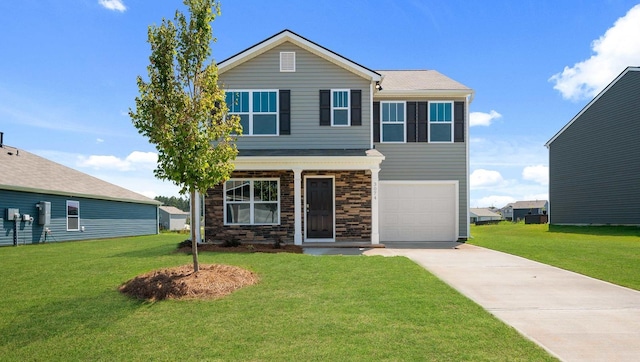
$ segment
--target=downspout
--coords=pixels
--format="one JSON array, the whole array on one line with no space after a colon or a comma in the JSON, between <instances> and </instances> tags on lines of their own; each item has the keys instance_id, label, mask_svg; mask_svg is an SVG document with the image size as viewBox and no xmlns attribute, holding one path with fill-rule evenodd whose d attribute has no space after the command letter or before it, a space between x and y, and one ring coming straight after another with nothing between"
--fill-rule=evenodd
<instances>
[{"instance_id":1,"label":"downspout","mask_svg":"<svg viewBox=\"0 0 640 362\"><path fill-rule=\"evenodd\" d=\"M466 159L466 191L467 197L466 214L466 218L465 222L467 226L467 233L466 237L471 239L470 224L470 159L470 143L469 126L470 104L473 99L473 92L465 97L465 137Z\"/></svg>"}]
</instances>

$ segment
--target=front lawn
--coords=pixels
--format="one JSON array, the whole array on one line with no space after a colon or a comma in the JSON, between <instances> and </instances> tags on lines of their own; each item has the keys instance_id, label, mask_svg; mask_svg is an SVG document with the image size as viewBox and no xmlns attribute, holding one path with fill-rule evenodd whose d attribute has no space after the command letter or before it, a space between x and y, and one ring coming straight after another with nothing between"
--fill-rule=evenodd
<instances>
[{"instance_id":1,"label":"front lawn","mask_svg":"<svg viewBox=\"0 0 640 362\"><path fill-rule=\"evenodd\" d=\"M638 227L614 227L568 226L530 225L519 223L504 222L496 225L471 226L472 238L468 243L505 252L548 264L627 287L640 290L640 231Z\"/></svg>"},{"instance_id":2,"label":"front lawn","mask_svg":"<svg viewBox=\"0 0 640 362\"><path fill-rule=\"evenodd\" d=\"M0 281L0 354L2 361L47 360L265 360L369 360L507 361L554 360L547 353L409 260L401 257L329 256L321 257L297 254L227 253L200 253L201 264L223 263L239 266L257 273L261 280L258 284L244 288L220 300L145 302L129 299L116 291L119 285L132 277L154 269L189 264L192 256L173 252L177 244L185 236L165 234L156 236L0 248L2 275Z\"/></svg>"}]
</instances>

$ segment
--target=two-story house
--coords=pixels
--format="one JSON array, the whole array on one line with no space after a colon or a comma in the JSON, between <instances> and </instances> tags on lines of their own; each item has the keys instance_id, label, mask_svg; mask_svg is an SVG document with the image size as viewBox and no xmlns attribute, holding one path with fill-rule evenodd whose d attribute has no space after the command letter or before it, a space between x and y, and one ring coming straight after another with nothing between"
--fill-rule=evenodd
<instances>
[{"instance_id":1,"label":"two-story house","mask_svg":"<svg viewBox=\"0 0 640 362\"><path fill-rule=\"evenodd\" d=\"M468 112L473 90L435 71L372 70L292 32L285 30L219 63L218 68L220 82L225 91L229 113L240 116L243 132L237 142L239 153L231 179L208 192L206 200L205 238L209 241L237 238L241 240L282 240L298 244L316 242L366 241L375 244L387 241L453 241L467 238L469 234L468 129Z\"/></svg>"}]
</instances>

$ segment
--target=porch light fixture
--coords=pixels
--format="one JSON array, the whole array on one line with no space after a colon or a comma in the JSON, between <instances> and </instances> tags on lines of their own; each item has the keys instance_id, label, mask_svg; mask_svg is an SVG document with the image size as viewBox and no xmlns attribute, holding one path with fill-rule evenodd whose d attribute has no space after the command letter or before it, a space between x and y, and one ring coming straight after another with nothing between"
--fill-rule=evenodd
<instances>
[{"instance_id":1,"label":"porch light fixture","mask_svg":"<svg viewBox=\"0 0 640 362\"><path fill-rule=\"evenodd\" d=\"M375 86L376 90L381 91L383 90L382 86L381 86L379 81L377 81Z\"/></svg>"}]
</instances>

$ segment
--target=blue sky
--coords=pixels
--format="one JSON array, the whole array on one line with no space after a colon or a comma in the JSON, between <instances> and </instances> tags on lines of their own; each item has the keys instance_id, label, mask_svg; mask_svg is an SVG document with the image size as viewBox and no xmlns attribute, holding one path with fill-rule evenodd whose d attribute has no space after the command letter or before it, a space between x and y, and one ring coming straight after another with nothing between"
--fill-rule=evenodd
<instances>
[{"instance_id":1,"label":"blue sky","mask_svg":"<svg viewBox=\"0 0 640 362\"><path fill-rule=\"evenodd\" d=\"M373 0L284 1L228 0L222 2L222 15L212 24L218 41L213 46L213 58L218 62L282 30L289 29L371 69L434 69L476 90L471 109L471 207L500 206L518 200L548 198L548 154L544 144L628 65L640 66L640 6L636 0L489 1ZM155 149L133 127L127 113L137 95L136 75L145 75L148 62L147 26L160 23L163 17L172 19L176 9L184 9L181 0L23 0L0 3L0 42L3 51L0 60L0 131L5 133L4 142L151 197L177 195L177 186L154 179Z\"/></svg>"}]
</instances>

